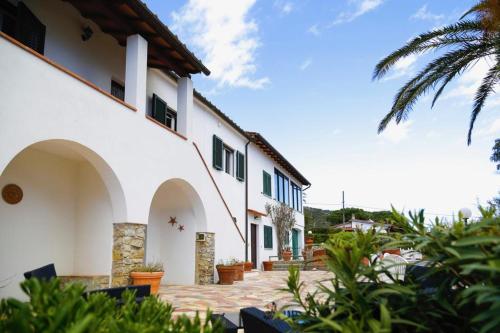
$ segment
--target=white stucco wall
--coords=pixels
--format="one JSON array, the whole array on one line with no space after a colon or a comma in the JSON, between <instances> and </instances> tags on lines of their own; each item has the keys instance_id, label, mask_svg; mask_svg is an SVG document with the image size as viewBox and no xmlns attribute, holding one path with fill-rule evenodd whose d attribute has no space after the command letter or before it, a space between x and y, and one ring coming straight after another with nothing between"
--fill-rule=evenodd
<instances>
[{"instance_id":1,"label":"white stucco wall","mask_svg":"<svg viewBox=\"0 0 500 333\"><path fill-rule=\"evenodd\" d=\"M53 67L0 37L0 51L4 60L0 65L0 73L9 80L0 80L0 154L0 173L20 151L34 143L45 140L60 139L77 143L100 158L90 158L91 164L98 170L111 196L113 204L113 222L147 223L153 195L161 184L169 179L178 178L187 181L199 194L206 211L208 231L216 233L216 259L232 257L244 258L244 244L234 226L192 143L182 139L113 100ZM241 193L240 209L231 206L234 215L239 214L238 223L244 226L244 193ZM207 164L211 167L211 155L204 154ZM235 178L234 185L244 188ZM27 110L37 110L29 113L29 122L26 114ZM229 192L221 184L222 193ZM26 91L30 92L27 99Z\"/></svg>"},{"instance_id":2,"label":"white stucco wall","mask_svg":"<svg viewBox=\"0 0 500 333\"><path fill-rule=\"evenodd\" d=\"M23 272L54 262L58 275L109 275L111 268L111 249L112 241L111 204L105 187L95 170L88 162L70 159L35 149L28 148L12 161L0 178L0 188L9 183L17 184L22 188L24 196L22 201L14 206L0 201L0 222L1 226L0 239L0 281L8 285L4 288L0 288L0 298L5 295L21 296L18 285L23 279Z\"/></svg>"},{"instance_id":3,"label":"white stucco wall","mask_svg":"<svg viewBox=\"0 0 500 333\"><path fill-rule=\"evenodd\" d=\"M205 231L207 227L205 212L197 193L190 185L180 180L169 180L160 187L154 198L148 223L147 232L146 261L163 263L165 274L161 283L187 285L195 284L195 249L194 244L197 231ZM168 223L171 217L176 219L177 224L173 225ZM178 229L181 225L185 228L182 231Z\"/></svg>"},{"instance_id":4,"label":"white stucco wall","mask_svg":"<svg viewBox=\"0 0 500 333\"><path fill-rule=\"evenodd\" d=\"M264 213L266 213L265 206L267 203L272 204L276 204L275 195L275 185L274 172L275 168L279 170L292 181L299 186L303 185L289 174L272 159L252 143L248 148L249 154L248 178L249 182L249 209ZM258 235L257 248L258 268L261 268L261 261L268 260L270 256L277 256L278 251L277 242L277 237L275 227L269 217L262 217L258 219L254 219L254 215L249 214L249 222L258 225ZM299 231L299 249L303 249L304 214L295 210L296 225L293 227ZM264 225L273 226L273 249L268 249L264 248ZM263 194L263 171L266 171L271 177L271 187L272 197ZM251 252L251 243L249 239L248 247L249 259ZM290 247L292 244L290 231ZM290 199L291 197L291 182L290 184ZM248 233L250 234L250 225Z\"/></svg>"},{"instance_id":5,"label":"white stucco wall","mask_svg":"<svg viewBox=\"0 0 500 333\"><path fill-rule=\"evenodd\" d=\"M27 0L23 1L46 27L46 34L44 55L88 80L104 90L110 92L112 78L123 84L125 80L125 47L121 47L113 37L102 32L99 27L90 20L82 17L78 11L70 3L58 0ZM82 28L89 25L93 31L92 37L87 41L81 40Z\"/></svg>"}]
</instances>

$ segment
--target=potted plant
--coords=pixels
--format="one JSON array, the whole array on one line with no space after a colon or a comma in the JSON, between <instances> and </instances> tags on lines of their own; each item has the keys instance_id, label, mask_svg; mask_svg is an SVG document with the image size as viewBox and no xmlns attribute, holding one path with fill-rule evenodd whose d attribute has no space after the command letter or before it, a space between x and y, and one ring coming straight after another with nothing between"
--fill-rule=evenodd
<instances>
[{"instance_id":1,"label":"potted plant","mask_svg":"<svg viewBox=\"0 0 500 333\"><path fill-rule=\"evenodd\" d=\"M159 262L154 263L143 264L134 268L130 275L130 276L133 281L133 285L151 285L151 294L157 295L161 280L164 275L164 269L163 264Z\"/></svg>"},{"instance_id":2,"label":"potted plant","mask_svg":"<svg viewBox=\"0 0 500 333\"><path fill-rule=\"evenodd\" d=\"M235 269L236 269L232 262L226 262L222 260L220 260L216 267L218 274L219 278L219 282L218 283L222 285L232 285L234 281L235 275Z\"/></svg>"},{"instance_id":3,"label":"potted plant","mask_svg":"<svg viewBox=\"0 0 500 333\"><path fill-rule=\"evenodd\" d=\"M278 258L284 258L283 254L286 244L288 244L290 231L291 231L296 222L294 209L287 205L282 203L272 204L266 204L265 208L268 216L276 227L276 231L278 244ZM291 252L289 257L291 259Z\"/></svg>"},{"instance_id":4,"label":"potted plant","mask_svg":"<svg viewBox=\"0 0 500 333\"><path fill-rule=\"evenodd\" d=\"M305 238L305 240L306 248L309 249L313 246L314 242L314 237L311 230L310 231L309 229L308 234Z\"/></svg>"},{"instance_id":5,"label":"potted plant","mask_svg":"<svg viewBox=\"0 0 500 333\"><path fill-rule=\"evenodd\" d=\"M250 272L253 268L253 262L248 262L248 261L244 263L244 271L246 272Z\"/></svg>"},{"instance_id":6,"label":"potted plant","mask_svg":"<svg viewBox=\"0 0 500 333\"><path fill-rule=\"evenodd\" d=\"M273 269L273 262L271 261L262 261L263 265L264 271L272 271Z\"/></svg>"},{"instance_id":7,"label":"potted plant","mask_svg":"<svg viewBox=\"0 0 500 333\"><path fill-rule=\"evenodd\" d=\"M234 281L243 281L244 279L244 262L238 260L233 258L231 261L232 265L234 268Z\"/></svg>"},{"instance_id":8,"label":"potted plant","mask_svg":"<svg viewBox=\"0 0 500 333\"><path fill-rule=\"evenodd\" d=\"M289 246L285 246L285 247L282 251L282 257L284 261L289 261L291 260L292 252Z\"/></svg>"}]
</instances>

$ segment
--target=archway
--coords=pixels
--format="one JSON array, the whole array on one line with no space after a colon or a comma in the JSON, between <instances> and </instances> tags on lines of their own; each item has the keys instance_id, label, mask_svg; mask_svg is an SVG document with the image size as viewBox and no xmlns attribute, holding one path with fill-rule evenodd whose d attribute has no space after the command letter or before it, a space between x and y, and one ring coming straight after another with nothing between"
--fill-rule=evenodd
<instances>
[{"instance_id":1,"label":"archway","mask_svg":"<svg viewBox=\"0 0 500 333\"><path fill-rule=\"evenodd\" d=\"M147 228L146 259L149 263L153 261L164 263L165 273L162 283L190 285L195 283L196 263L196 234L205 231L207 226L205 211L201 200L195 189L187 182L181 179L172 179L163 183L157 190L152 200Z\"/></svg>"},{"instance_id":2,"label":"archway","mask_svg":"<svg viewBox=\"0 0 500 333\"><path fill-rule=\"evenodd\" d=\"M126 216L124 195L120 184L112 169L97 153L78 143L64 140L47 140L30 145L15 156L0 175L0 189L7 184L16 184L23 190L23 198L18 204L11 204L0 199L0 280L0 285L5 285L0 291L0 297L11 296L22 296L18 284L23 278L23 272L51 263L55 264L58 275L88 283L90 287L101 287L109 282L112 260L113 222Z\"/></svg>"}]
</instances>

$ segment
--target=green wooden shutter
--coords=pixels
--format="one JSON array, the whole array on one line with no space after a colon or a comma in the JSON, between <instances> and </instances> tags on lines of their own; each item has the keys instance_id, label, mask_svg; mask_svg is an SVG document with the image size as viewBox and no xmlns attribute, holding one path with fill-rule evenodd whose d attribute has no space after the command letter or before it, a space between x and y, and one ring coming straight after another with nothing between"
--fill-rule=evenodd
<instances>
[{"instance_id":1,"label":"green wooden shutter","mask_svg":"<svg viewBox=\"0 0 500 333\"><path fill-rule=\"evenodd\" d=\"M223 168L223 141L215 135L213 137L213 167L218 170L222 170Z\"/></svg>"},{"instance_id":2,"label":"green wooden shutter","mask_svg":"<svg viewBox=\"0 0 500 333\"><path fill-rule=\"evenodd\" d=\"M236 156L236 177L238 180L243 181L245 180L245 155L237 151Z\"/></svg>"},{"instance_id":3,"label":"green wooden shutter","mask_svg":"<svg viewBox=\"0 0 500 333\"><path fill-rule=\"evenodd\" d=\"M167 104L159 97L155 94L153 94L152 103L152 117L159 122L163 124L166 124L166 118Z\"/></svg>"},{"instance_id":4,"label":"green wooden shutter","mask_svg":"<svg viewBox=\"0 0 500 333\"><path fill-rule=\"evenodd\" d=\"M272 227L268 226L264 226L264 248L271 249L273 246Z\"/></svg>"},{"instance_id":5,"label":"green wooden shutter","mask_svg":"<svg viewBox=\"0 0 500 333\"><path fill-rule=\"evenodd\" d=\"M263 171L263 194L270 196L272 195L271 190L271 175L269 174L265 171Z\"/></svg>"}]
</instances>

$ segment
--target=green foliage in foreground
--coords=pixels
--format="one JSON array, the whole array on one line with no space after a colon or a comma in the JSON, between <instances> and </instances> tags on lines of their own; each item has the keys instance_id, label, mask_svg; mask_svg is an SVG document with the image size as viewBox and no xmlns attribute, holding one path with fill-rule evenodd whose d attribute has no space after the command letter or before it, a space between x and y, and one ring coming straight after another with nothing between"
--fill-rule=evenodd
<instances>
[{"instance_id":1,"label":"green foliage in foreground","mask_svg":"<svg viewBox=\"0 0 500 333\"><path fill-rule=\"evenodd\" d=\"M0 300L0 332L26 333L39 332L98 333L102 332L111 333L115 332L126 333L161 333L174 332L197 333L203 332L208 333L224 331L219 324L212 326L207 321L202 322L197 314L193 320L183 316L172 318L173 309L170 304L165 304L156 297L152 296L148 297L139 306L135 302L135 297L133 292L128 291L124 293L124 304L118 307L115 300L102 293L92 294L86 300L83 296L84 287L77 284L71 284L61 289L60 282L56 279L46 282L41 282L35 279L31 279L21 284L22 289L30 298L29 302L22 302L13 298Z\"/></svg>"},{"instance_id":2,"label":"green foliage in foreground","mask_svg":"<svg viewBox=\"0 0 500 333\"><path fill-rule=\"evenodd\" d=\"M408 217L393 210L393 221L403 232L394 235L371 232L365 233L358 231L351 242L328 242L326 246L329 257L327 267L333 274L333 278L320 283L315 293L301 296L302 286L299 271L292 268L288 280L288 291L293 294L294 302L303 308L304 315L288 321L301 331L310 332L483 332L500 332L500 218L488 217L476 223L466 224L460 220L448 225L436 221L431 225L425 224L423 210ZM362 258L368 258L379 249L396 247L411 248L422 252L430 268L428 277L436 280L435 289L428 289L417 281L400 281L376 264L377 258L368 267L362 264ZM384 273L389 279L382 279Z\"/></svg>"}]
</instances>

